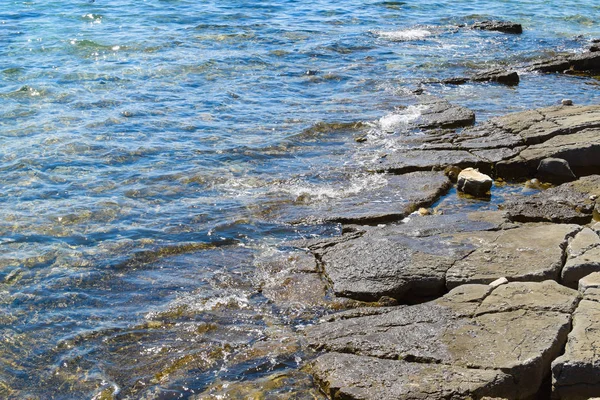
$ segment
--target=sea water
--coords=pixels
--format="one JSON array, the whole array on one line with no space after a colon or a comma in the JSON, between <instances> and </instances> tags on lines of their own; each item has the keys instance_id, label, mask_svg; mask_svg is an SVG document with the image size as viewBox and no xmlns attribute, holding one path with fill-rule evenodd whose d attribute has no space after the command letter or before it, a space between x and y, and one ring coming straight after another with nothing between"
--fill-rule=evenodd
<instances>
[{"instance_id":1,"label":"sea water","mask_svg":"<svg viewBox=\"0 0 600 400\"><path fill-rule=\"evenodd\" d=\"M250 357L247 350L268 339L282 344L325 311L315 308L278 309L257 288L257 260L284 252L280 245L289 240L340 234L340 226L302 219L293 206L298 199L324 202L386 183L359 168L372 150L353 141L357 126L371 136L379 149L394 147L387 131L419 116L412 92L417 88L474 110L479 121L510 112L551 105L569 97L577 104L598 103L598 81L588 77L524 74L518 87L489 84L441 85L434 80L467 75L488 68L518 65L562 52L579 52L600 36L600 6L592 0L561 2L552 0L362 1L145 0L1 1L0 8L0 397L41 399L118 398L190 398L239 381L256 382L275 373L294 373L310 355L302 347ZM471 30L463 26L485 19L505 19L524 25L522 36ZM289 390L308 383L287 379ZM393 110L406 106L402 121Z\"/></svg>"}]
</instances>

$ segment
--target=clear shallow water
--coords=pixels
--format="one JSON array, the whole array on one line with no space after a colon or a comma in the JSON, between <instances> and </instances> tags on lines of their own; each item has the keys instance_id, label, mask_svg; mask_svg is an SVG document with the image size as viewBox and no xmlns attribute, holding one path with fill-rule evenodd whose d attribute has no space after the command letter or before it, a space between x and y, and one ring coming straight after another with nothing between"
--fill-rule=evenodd
<instances>
[{"instance_id":1,"label":"clear shallow water","mask_svg":"<svg viewBox=\"0 0 600 400\"><path fill-rule=\"evenodd\" d=\"M254 344L294 336L297 326L309 322L323 310L280 310L257 291L256 264L285 240L340 232L336 225L286 223L295 220L293 202L308 195L314 202L358 192L376 183L359 168L367 153L387 147L385 140L369 148L355 143L353 124L361 121L376 138L382 119L397 106L412 104L416 87L475 110L479 121L508 112L550 105L567 96L580 105L598 102L598 88L596 80L571 76L525 75L517 88L478 84L457 87L421 83L436 78L466 75L477 69L523 62L559 51L578 51L599 35L600 6L591 1L467 1L441 2L349 1L338 4L322 1L304 4L288 1L135 1L98 0L71 2L42 1L0 2L0 339L0 397L19 398L90 398L110 387L117 398L185 398L201 392L216 382L259 379L270 373L296 368L306 354L296 348L254 359L244 355ZM522 22L526 33L516 36L455 28L486 17Z\"/></svg>"}]
</instances>

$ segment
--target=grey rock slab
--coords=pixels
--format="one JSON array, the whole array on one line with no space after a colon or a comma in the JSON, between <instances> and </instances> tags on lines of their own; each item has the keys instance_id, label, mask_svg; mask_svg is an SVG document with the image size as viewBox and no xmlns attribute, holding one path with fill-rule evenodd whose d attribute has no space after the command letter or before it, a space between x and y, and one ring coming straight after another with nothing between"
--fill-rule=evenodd
<instances>
[{"instance_id":1,"label":"grey rock slab","mask_svg":"<svg viewBox=\"0 0 600 400\"><path fill-rule=\"evenodd\" d=\"M593 170L600 171L600 129L596 128L592 128L583 130L573 134L563 135L553 137L543 143L532 145L520 152L518 159L502 161L498 168L504 171L521 170L529 176L535 175L541 161L547 158L559 158L565 160L573 170Z\"/></svg>"},{"instance_id":2,"label":"grey rock slab","mask_svg":"<svg viewBox=\"0 0 600 400\"><path fill-rule=\"evenodd\" d=\"M455 261L471 250L463 245L440 243L436 237L414 238L401 235L366 235L358 239L345 242L326 249L320 256L326 274L333 284L333 289L336 295L366 301L376 301L383 296L404 300L422 296L423 297L438 295L444 291L445 274Z\"/></svg>"},{"instance_id":3,"label":"grey rock slab","mask_svg":"<svg viewBox=\"0 0 600 400\"><path fill-rule=\"evenodd\" d=\"M541 225L534 224L501 232L495 236L485 236L480 233L473 236L472 240L480 242L477 249L462 259L453 264L446 274L446 282L448 289L467 283L489 283L501 277L505 277L510 281L534 281L539 282L549 279L558 280L563 263L564 252L568 237L573 235L581 228L576 225L559 224L551 225Z\"/></svg>"},{"instance_id":4,"label":"grey rock slab","mask_svg":"<svg viewBox=\"0 0 600 400\"><path fill-rule=\"evenodd\" d=\"M423 95L417 97L418 103L404 108L398 108L390 115L380 120L381 129L387 132L404 131L415 129L424 130L458 128L473 125L475 121L475 115L473 111L465 107L453 104L443 99L433 96Z\"/></svg>"},{"instance_id":5,"label":"grey rock slab","mask_svg":"<svg viewBox=\"0 0 600 400\"><path fill-rule=\"evenodd\" d=\"M579 295L572 290L559 284L556 281L548 280L540 283L530 282L513 282L507 285L502 285L498 287L488 296L483 299L480 306L476 311L477 314L482 314L496 312L501 312L525 309L532 311L549 311L569 314L573 313L577 306L579 301ZM453 290L462 288L461 286Z\"/></svg>"},{"instance_id":6,"label":"grey rock slab","mask_svg":"<svg viewBox=\"0 0 600 400\"><path fill-rule=\"evenodd\" d=\"M509 220L517 222L546 222L587 224L592 220L595 202L594 197L600 195L600 175L592 175L580 178L576 181L566 183L531 196L516 196L510 201L506 202L503 206Z\"/></svg>"},{"instance_id":7,"label":"grey rock slab","mask_svg":"<svg viewBox=\"0 0 600 400\"><path fill-rule=\"evenodd\" d=\"M505 223L501 212L481 212L479 213L435 216L411 216L405 223L368 230L359 236L355 236L311 247L323 264L324 272L332 283L334 292L338 295L366 301L377 301L382 295L405 301L413 301L423 297L439 295L444 291L446 271L457 261L475 249L478 244L470 239L473 234L463 232L474 232L500 229ZM478 237L485 234L497 237L498 232L477 232Z\"/></svg>"},{"instance_id":8,"label":"grey rock slab","mask_svg":"<svg viewBox=\"0 0 600 400\"><path fill-rule=\"evenodd\" d=\"M583 294L589 289L593 288L597 289L600 288L600 272L594 272L580 279L578 286L578 288L579 292Z\"/></svg>"},{"instance_id":9,"label":"grey rock slab","mask_svg":"<svg viewBox=\"0 0 600 400\"><path fill-rule=\"evenodd\" d=\"M591 398L600 395L600 336L600 303L583 299L579 305L573 316L573 329L569 335L564 354L552 363L553 398L575 400Z\"/></svg>"},{"instance_id":10,"label":"grey rock slab","mask_svg":"<svg viewBox=\"0 0 600 400\"><path fill-rule=\"evenodd\" d=\"M412 149L402 149L389 154L376 162L370 168L378 172L389 172L401 174L413 171L421 171L442 170L448 166L454 165L462 168L469 167L476 167L482 164L486 161L464 150L434 150Z\"/></svg>"},{"instance_id":11,"label":"grey rock slab","mask_svg":"<svg viewBox=\"0 0 600 400\"><path fill-rule=\"evenodd\" d=\"M305 222L324 221L345 223L374 224L399 220L403 218L420 207L427 207L436 200L450 188L450 182L442 172L421 171L402 175L381 175L377 181L380 182L372 187L366 187L359 191L350 190L344 191L338 197L322 199L306 200L285 206L282 213L284 218L296 222Z\"/></svg>"},{"instance_id":12,"label":"grey rock slab","mask_svg":"<svg viewBox=\"0 0 600 400\"><path fill-rule=\"evenodd\" d=\"M575 257L569 257L564 266L561 273L561 279L563 284L568 287L577 288L579 284L580 279L594 272L600 272L600 247L594 247Z\"/></svg>"},{"instance_id":13,"label":"grey rock slab","mask_svg":"<svg viewBox=\"0 0 600 400\"><path fill-rule=\"evenodd\" d=\"M412 363L400 360L387 360L340 353L329 353L320 357L307 368L313 375L324 393L332 399L370 400L374 399L387 400L407 399L436 400L440 399L477 398L490 395L514 398L515 394L511 376L498 370L476 370L444 365Z\"/></svg>"},{"instance_id":14,"label":"grey rock slab","mask_svg":"<svg viewBox=\"0 0 600 400\"><path fill-rule=\"evenodd\" d=\"M516 71L510 71L498 69L486 71L476 74L470 79L475 82L495 82L507 85L518 85L520 78Z\"/></svg>"},{"instance_id":15,"label":"grey rock slab","mask_svg":"<svg viewBox=\"0 0 600 400\"><path fill-rule=\"evenodd\" d=\"M395 233L415 237L423 237L444 234L464 232L491 231L509 228L504 211L481 211L477 212L438 215L420 216L411 216L405 219L402 224L395 225L391 225L385 228L387 234Z\"/></svg>"},{"instance_id":16,"label":"grey rock slab","mask_svg":"<svg viewBox=\"0 0 600 400\"><path fill-rule=\"evenodd\" d=\"M410 363L417 362L421 365L436 365L483 370L500 370L512 376L512 394L498 393L496 397L526 398L536 393L549 370L551 361L559 355L566 341L570 325L570 314L560 311L571 310L578 296L578 292L565 288L555 292L558 286L554 283L532 283L524 288L522 283L510 283L495 289L485 285L470 285L466 288L457 288L438 300L413 306L400 307L396 310L377 315L339 320L310 327L305 332L311 346L327 352L352 354L375 359L400 360ZM443 388L447 383L446 379L432 378L431 383L434 388ZM477 312L484 303L488 306L488 313ZM362 382L370 382L373 377L367 372Z\"/></svg>"}]
</instances>

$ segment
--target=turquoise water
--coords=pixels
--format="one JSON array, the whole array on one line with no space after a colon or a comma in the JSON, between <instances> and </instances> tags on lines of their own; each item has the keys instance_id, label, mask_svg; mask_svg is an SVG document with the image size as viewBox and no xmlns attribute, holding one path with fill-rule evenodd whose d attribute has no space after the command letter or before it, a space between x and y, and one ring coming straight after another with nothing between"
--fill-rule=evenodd
<instances>
[{"instance_id":1,"label":"turquoise water","mask_svg":"<svg viewBox=\"0 0 600 400\"><path fill-rule=\"evenodd\" d=\"M524 74L518 87L475 84L454 87L422 82L467 74L479 69L516 64L560 52L579 51L600 35L600 7L594 1L352 1L334 2L252 1L102 0L68 1L0 1L0 351L0 398L90 398L108 393L115 398L190 398L220 381L254 381L274 372L295 370L307 356L301 349L280 356L240 362L235 358L266 338L295 335L298 325L309 323L324 310L317 308L305 312L277 309L256 288L256 260L282 250L277 247L285 240L340 233L340 226L299 220L292 203L304 195L318 202L360 191L373 183L359 166L371 148L354 143L355 122L375 131L395 107L414 103L412 91L418 88L475 110L479 121L508 112L555 104L567 96L579 105L598 102L598 81L586 77ZM519 36L467 30L456 26L490 18L521 22L526 32Z\"/></svg>"}]
</instances>

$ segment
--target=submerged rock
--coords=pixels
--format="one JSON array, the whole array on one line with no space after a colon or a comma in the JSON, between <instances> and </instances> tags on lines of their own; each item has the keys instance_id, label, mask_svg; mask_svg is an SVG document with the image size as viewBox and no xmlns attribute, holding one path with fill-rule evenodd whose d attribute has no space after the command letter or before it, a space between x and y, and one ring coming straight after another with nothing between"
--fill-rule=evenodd
<instances>
[{"instance_id":1,"label":"submerged rock","mask_svg":"<svg viewBox=\"0 0 600 400\"><path fill-rule=\"evenodd\" d=\"M485 396L515 399L524 399L536 394L550 370L550 362L560 354L566 341L570 325L570 315L577 303L579 293L549 281L541 283L510 283L494 289L486 285L469 285L457 288L438 300L420 305L390 308L378 315L349 318L321 324L307 329L306 334L310 345L327 353L318 358L309 368L325 392L334 398L373 399L421 398L426 399L460 397L478 398ZM364 382L376 382L381 384L370 385Z\"/></svg>"},{"instance_id":2,"label":"submerged rock","mask_svg":"<svg viewBox=\"0 0 600 400\"><path fill-rule=\"evenodd\" d=\"M481 173L477 170L472 168L466 168L459 173L457 183L457 189L462 192L477 196L485 196L491 189L493 181L489 176Z\"/></svg>"}]
</instances>

